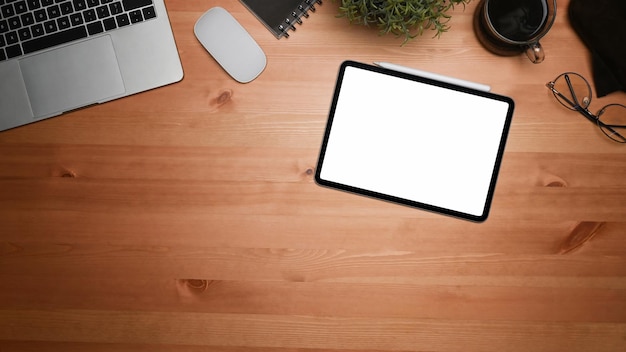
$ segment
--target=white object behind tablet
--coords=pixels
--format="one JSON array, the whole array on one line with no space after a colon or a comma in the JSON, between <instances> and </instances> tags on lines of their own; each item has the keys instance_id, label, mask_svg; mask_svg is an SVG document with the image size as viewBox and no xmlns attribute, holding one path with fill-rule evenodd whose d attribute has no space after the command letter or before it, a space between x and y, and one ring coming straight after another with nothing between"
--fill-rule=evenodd
<instances>
[{"instance_id":1,"label":"white object behind tablet","mask_svg":"<svg viewBox=\"0 0 626 352\"><path fill-rule=\"evenodd\" d=\"M479 221L486 219L513 110L513 102L509 98L463 88L353 62L342 64L316 175L319 184Z\"/></svg>"},{"instance_id":2,"label":"white object behind tablet","mask_svg":"<svg viewBox=\"0 0 626 352\"><path fill-rule=\"evenodd\" d=\"M204 47L228 74L240 83L247 83L255 79L264 69L266 65L266 57L262 49L250 35L229 12L220 7L214 7L209 10L199 18L194 27L194 32L197 38Z\"/></svg>"}]
</instances>

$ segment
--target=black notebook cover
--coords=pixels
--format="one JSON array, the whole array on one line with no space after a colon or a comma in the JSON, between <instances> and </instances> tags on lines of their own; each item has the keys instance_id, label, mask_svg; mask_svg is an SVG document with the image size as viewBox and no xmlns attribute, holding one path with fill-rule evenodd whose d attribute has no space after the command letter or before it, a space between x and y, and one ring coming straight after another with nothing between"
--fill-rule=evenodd
<instances>
[{"instance_id":1,"label":"black notebook cover","mask_svg":"<svg viewBox=\"0 0 626 352\"><path fill-rule=\"evenodd\" d=\"M278 39L289 36L288 31L295 30L295 25L302 23L302 17L309 17L309 11L314 12L316 4L321 4L322 0L240 0L274 35Z\"/></svg>"}]
</instances>

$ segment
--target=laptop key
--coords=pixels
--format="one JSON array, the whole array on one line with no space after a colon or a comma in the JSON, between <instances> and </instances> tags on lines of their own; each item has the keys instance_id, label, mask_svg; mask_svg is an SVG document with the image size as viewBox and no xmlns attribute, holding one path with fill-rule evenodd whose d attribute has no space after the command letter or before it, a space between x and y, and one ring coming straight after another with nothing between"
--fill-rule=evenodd
<instances>
[{"instance_id":1,"label":"laptop key","mask_svg":"<svg viewBox=\"0 0 626 352\"><path fill-rule=\"evenodd\" d=\"M48 19L46 12L44 9L39 9L34 12L34 16L36 21L38 22L42 22Z\"/></svg>"},{"instance_id":2,"label":"laptop key","mask_svg":"<svg viewBox=\"0 0 626 352\"><path fill-rule=\"evenodd\" d=\"M7 45L9 45L17 43L19 41L17 32L16 31L12 31L5 34L5 38Z\"/></svg>"},{"instance_id":3,"label":"laptop key","mask_svg":"<svg viewBox=\"0 0 626 352\"><path fill-rule=\"evenodd\" d=\"M62 14L65 15L72 13L74 10L71 2L70 1L66 1L66 2L60 4L59 6Z\"/></svg>"},{"instance_id":4,"label":"laptop key","mask_svg":"<svg viewBox=\"0 0 626 352\"><path fill-rule=\"evenodd\" d=\"M32 13L26 13L21 16L21 18L23 26L29 26L33 24L34 24L35 20Z\"/></svg>"},{"instance_id":5,"label":"laptop key","mask_svg":"<svg viewBox=\"0 0 626 352\"><path fill-rule=\"evenodd\" d=\"M1 47L0 50L0 61L6 60L7 58L5 53L3 49Z\"/></svg>"},{"instance_id":6,"label":"laptop key","mask_svg":"<svg viewBox=\"0 0 626 352\"><path fill-rule=\"evenodd\" d=\"M122 6L120 2L119 1L117 2L111 3L109 6L111 14L114 15L116 15L122 12Z\"/></svg>"},{"instance_id":7,"label":"laptop key","mask_svg":"<svg viewBox=\"0 0 626 352\"><path fill-rule=\"evenodd\" d=\"M102 23L100 21L96 21L96 22L89 23L87 26L87 28L89 35L94 35L100 33L102 33L104 30Z\"/></svg>"},{"instance_id":8,"label":"laptop key","mask_svg":"<svg viewBox=\"0 0 626 352\"><path fill-rule=\"evenodd\" d=\"M51 21L48 21L43 24L45 31L47 34L51 33L56 32L58 28L57 29L56 22L53 20L49 20Z\"/></svg>"},{"instance_id":9,"label":"laptop key","mask_svg":"<svg viewBox=\"0 0 626 352\"><path fill-rule=\"evenodd\" d=\"M128 15L124 13L120 14L121 15L116 16L118 27L122 27L130 24L130 21Z\"/></svg>"},{"instance_id":10,"label":"laptop key","mask_svg":"<svg viewBox=\"0 0 626 352\"><path fill-rule=\"evenodd\" d=\"M78 25L83 24L83 19L81 13L75 13L70 15L70 20L73 26L77 26Z\"/></svg>"},{"instance_id":11,"label":"laptop key","mask_svg":"<svg viewBox=\"0 0 626 352\"><path fill-rule=\"evenodd\" d=\"M143 15L146 20L156 17L156 15L154 7L151 6L143 9L142 8Z\"/></svg>"},{"instance_id":12,"label":"laptop key","mask_svg":"<svg viewBox=\"0 0 626 352\"><path fill-rule=\"evenodd\" d=\"M26 27L18 30L18 34L21 41L25 41L26 40L31 39L32 36L29 28L27 27Z\"/></svg>"},{"instance_id":13,"label":"laptop key","mask_svg":"<svg viewBox=\"0 0 626 352\"><path fill-rule=\"evenodd\" d=\"M17 45L14 45L6 47L6 55L8 59L22 55L22 49L21 49L19 44L15 44Z\"/></svg>"},{"instance_id":14,"label":"laptop key","mask_svg":"<svg viewBox=\"0 0 626 352\"><path fill-rule=\"evenodd\" d=\"M9 19L8 18L9 27L12 31L13 30L20 28L22 26L20 18L17 16L16 16Z\"/></svg>"},{"instance_id":15,"label":"laptop key","mask_svg":"<svg viewBox=\"0 0 626 352\"><path fill-rule=\"evenodd\" d=\"M33 37L37 37L41 36L45 34L45 31L42 24L37 24L31 27L31 31L33 35Z\"/></svg>"},{"instance_id":16,"label":"laptop key","mask_svg":"<svg viewBox=\"0 0 626 352\"><path fill-rule=\"evenodd\" d=\"M125 11L128 11L154 4L152 0L122 0Z\"/></svg>"},{"instance_id":17,"label":"laptop key","mask_svg":"<svg viewBox=\"0 0 626 352\"><path fill-rule=\"evenodd\" d=\"M71 25L70 20L68 16L65 16L58 19L57 18L57 23L59 30L61 30L69 28Z\"/></svg>"},{"instance_id":18,"label":"laptop key","mask_svg":"<svg viewBox=\"0 0 626 352\"><path fill-rule=\"evenodd\" d=\"M88 36L85 26L76 27L49 35L37 38L22 43L24 51L24 54L27 54L55 46L73 41L79 39L84 38Z\"/></svg>"},{"instance_id":19,"label":"laptop key","mask_svg":"<svg viewBox=\"0 0 626 352\"><path fill-rule=\"evenodd\" d=\"M103 24L106 31L112 30L118 27L117 26L115 19L111 17L104 20L103 19Z\"/></svg>"},{"instance_id":20,"label":"laptop key","mask_svg":"<svg viewBox=\"0 0 626 352\"><path fill-rule=\"evenodd\" d=\"M14 16L15 14L13 6L14 5L8 4L4 6L3 5L0 9L0 12L4 18L8 18Z\"/></svg>"},{"instance_id":21,"label":"laptop key","mask_svg":"<svg viewBox=\"0 0 626 352\"><path fill-rule=\"evenodd\" d=\"M37 9L41 7L40 1L38 0L27 0L28 8L29 10L33 10Z\"/></svg>"},{"instance_id":22,"label":"laptop key","mask_svg":"<svg viewBox=\"0 0 626 352\"><path fill-rule=\"evenodd\" d=\"M58 5L55 5L48 8L47 9L48 17L51 18L55 18L60 16L61 14L60 9Z\"/></svg>"},{"instance_id":23,"label":"laptop key","mask_svg":"<svg viewBox=\"0 0 626 352\"><path fill-rule=\"evenodd\" d=\"M14 4L16 14L21 14L27 11L28 9L25 1L23 0L24 1L20 1Z\"/></svg>"},{"instance_id":24,"label":"laptop key","mask_svg":"<svg viewBox=\"0 0 626 352\"><path fill-rule=\"evenodd\" d=\"M141 10L134 10L129 13L130 21L132 24L137 23L143 21Z\"/></svg>"},{"instance_id":25,"label":"laptop key","mask_svg":"<svg viewBox=\"0 0 626 352\"><path fill-rule=\"evenodd\" d=\"M85 0L73 0L72 4L73 2L74 7L77 11L81 11L86 9L87 7Z\"/></svg>"},{"instance_id":26,"label":"laptop key","mask_svg":"<svg viewBox=\"0 0 626 352\"><path fill-rule=\"evenodd\" d=\"M95 21L97 18L95 10L91 9L84 11L83 14L84 20L87 22Z\"/></svg>"},{"instance_id":27,"label":"laptop key","mask_svg":"<svg viewBox=\"0 0 626 352\"><path fill-rule=\"evenodd\" d=\"M109 17L110 15L108 6L104 5L97 8L96 9L97 14L99 19L102 19L106 17Z\"/></svg>"}]
</instances>

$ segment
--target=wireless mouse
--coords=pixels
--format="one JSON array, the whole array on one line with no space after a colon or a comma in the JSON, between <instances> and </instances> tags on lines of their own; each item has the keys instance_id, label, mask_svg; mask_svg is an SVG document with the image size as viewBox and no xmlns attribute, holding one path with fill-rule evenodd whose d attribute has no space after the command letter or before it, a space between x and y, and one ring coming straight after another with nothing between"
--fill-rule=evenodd
<instances>
[{"instance_id":1,"label":"wireless mouse","mask_svg":"<svg viewBox=\"0 0 626 352\"><path fill-rule=\"evenodd\" d=\"M255 79L264 70L267 60L265 54L258 44L233 16L226 9L219 7L214 7L205 12L197 21L194 27L194 32L197 38L203 46L230 76L240 83L247 83Z\"/></svg>"}]
</instances>

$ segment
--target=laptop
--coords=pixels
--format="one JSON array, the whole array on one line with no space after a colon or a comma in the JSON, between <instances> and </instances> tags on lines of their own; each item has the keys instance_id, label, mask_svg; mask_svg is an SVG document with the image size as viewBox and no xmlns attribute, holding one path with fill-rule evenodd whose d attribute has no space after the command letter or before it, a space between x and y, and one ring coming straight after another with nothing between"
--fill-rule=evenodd
<instances>
[{"instance_id":1,"label":"laptop","mask_svg":"<svg viewBox=\"0 0 626 352\"><path fill-rule=\"evenodd\" d=\"M182 67L163 0L0 0L0 131L9 129L55 116L80 108L112 100L180 81L183 76Z\"/></svg>"}]
</instances>

